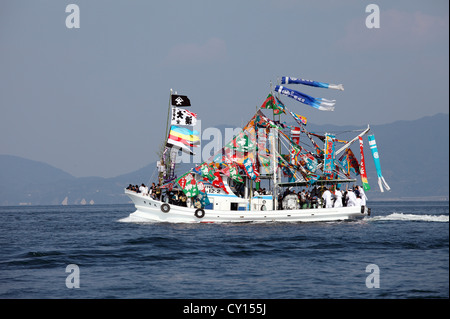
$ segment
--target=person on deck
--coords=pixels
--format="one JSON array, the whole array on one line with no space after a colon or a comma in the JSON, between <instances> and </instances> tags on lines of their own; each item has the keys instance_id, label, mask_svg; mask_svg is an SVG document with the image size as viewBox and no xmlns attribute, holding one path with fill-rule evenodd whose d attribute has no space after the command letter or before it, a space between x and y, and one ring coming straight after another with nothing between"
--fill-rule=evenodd
<instances>
[{"instance_id":1,"label":"person on deck","mask_svg":"<svg viewBox=\"0 0 450 319\"><path fill-rule=\"evenodd\" d=\"M364 189L360 186L358 186L359 194L360 192L361 202L361 206L365 206L366 205L366 201L368 200L367 196L365 194Z\"/></svg>"},{"instance_id":2,"label":"person on deck","mask_svg":"<svg viewBox=\"0 0 450 319\"><path fill-rule=\"evenodd\" d=\"M139 188L139 192L143 194L143 195L147 195L148 193L148 189L145 185L145 184L144 185L143 182Z\"/></svg>"},{"instance_id":3,"label":"person on deck","mask_svg":"<svg viewBox=\"0 0 450 319\"><path fill-rule=\"evenodd\" d=\"M339 188L336 188L336 190L334 194L335 201L334 203L334 207L340 207L344 206L342 204L342 193Z\"/></svg>"},{"instance_id":4,"label":"person on deck","mask_svg":"<svg viewBox=\"0 0 450 319\"><path fill-rule=\"evenodd\" d=\"M352 206L356 206L356 204L357 200L356 195L351 188L350 188L347 193L346 197L347 201L347 205L348 207Z\"/></svg>"},{"instance_id":5,"label":"person on deck","mask_svg":"<svg viewBox=\"0 0 450 319\"><path fill-rule=\"evenodd\" d=\"M333 206L332 195L329 189L325 187L324 186L324 191L322 195L323 201L324 199L325 207L326 208L332 208Z\"/></svg>"}]
</instances>

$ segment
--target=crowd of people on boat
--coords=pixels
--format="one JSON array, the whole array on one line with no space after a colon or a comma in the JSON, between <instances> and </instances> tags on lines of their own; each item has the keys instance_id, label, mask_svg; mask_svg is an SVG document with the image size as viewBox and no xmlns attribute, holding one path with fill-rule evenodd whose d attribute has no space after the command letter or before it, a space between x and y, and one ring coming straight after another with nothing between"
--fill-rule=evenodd
<instances>
[{"instance_id":1,"label":"crowd of people on boat","mask_svg":"<svg viewBox=\"0 0 450 319\"><path fill-rule=\"evenodd\" d=\"M333 190L325 186L318 187L316 186L310 190L303 189L296 192L293 187L287 188L283 193L278 195L278 210L295 209L324 208L358 206L366 206L367 197L362 187L357 185L342 192L338 187ZM200 201L194 198L188 198L183 191L177 190L163 192L159 183L157 186L153 181L152 186L148 187L143 183L140 185L129 185L126 189L149 196L153 199L184 207L201 207ZM253 189L253 196L267 195L271 193L262 188L258 190Z\"/></svg>"},{"instance_id":2,"label":"crowd of people on boat","mask_svg":"<svg viewBox=\"0 0 450 319\"><path fill-rule=\"evenodd\" d=\"M286 189L284 193L278 196L278 210L287 209L297 209L320 208L345 207L356 206L365 206L368 199L362 187L358 186L357 185L342 192L339 187L333 190L325 186L318 187L316 186L310 191L307 189L300 190L296 193L292 187ZM294 200L293 205L286 204L289 200Z\"/></svg>"},{"instance_id":3,"label":"crowd of people on boat","mask_svg":"<svg viewBox=\"0 0 450 319\"><path fill-rule=\"evenodd\" d=\"M148 187L143 183L140 185L130 185L125 189L139 193L146 196L149 196L153 199L157 200L171 204L184 207L189 207L202 208L200 200L193 198L188 198L183 191L180 190L162 191L159 184L152 183L152 187Z\"/></svg>"},{"instance_id":4,"label":"crowd of people on boat","mask_svg":"<svg viewBox=\"0 0 450 319\"><path fill-rule=\"evenodd\" d=\"M161 191L160 184L156 185L154 181L150 187L146 186L143 182L139 187L139 185L135 185L129 184L129 185L126 189L134 192L144 194L142 195L147 195L154 199L160 200L162 192Z\"/></svg>"}]
</instances>

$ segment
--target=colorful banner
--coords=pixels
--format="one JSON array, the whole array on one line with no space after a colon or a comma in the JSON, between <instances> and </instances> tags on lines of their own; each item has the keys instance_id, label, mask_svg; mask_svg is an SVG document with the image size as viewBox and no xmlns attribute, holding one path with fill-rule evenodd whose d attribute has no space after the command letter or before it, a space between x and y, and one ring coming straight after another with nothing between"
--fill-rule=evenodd
<instances>
[{"instance_id":1,"label":"colorful banner","mask_svg":"<svg viewBox=\"0 0 450 319\"><path fill-rule=\"evenodd\" d=\"M201 174L204 179L204 180L211 181L215 178L212 170L207 163L203 163L200 167Z\"/></svg>"},{"instance_id":2,"label":"colorful banner","mask_svg":"<svg viewBox=\"0 0 450 319\"><path fill-rule=\"evenodd\" d=\"M363 144L363 140L361 136L359 136L360 148L361 157L360 170L361 179L363 186L363 188L365 191L370 190L370 186L368 183L366 171L365 166L364 155Z\"/></svg>"},{"instance_id":3,"label":"colorful banner","mask_svg":"<svg viewBox=\"0 0 450 319\"><path fill-rule=\"evenodd\" d=\"M243 162L245 170L246 173L249 178L256 181L257 182L261 181L260 180L258 176L259 176L259 172L255 169L255 166L251 159L247 157Z\"/></svg>"},{"instance_id":4,"label":"colorful banner","mask_svg":"<svg viewBox=\"0 0 450 319\"><path fill-rule=\"evenodd\" d=\"M271 164L271 158L269 155L263 154L258 154L258 157L260 165L260 173L265 174L272 174L273 172L273 168Z\"/></svg>"},{"instance_id":5,"label":"colorful banner","mask_svg":"<svg viewBox=\"0 0 450 319\"><path fill-rule=\"evenodd\" d=\"M325 144L324 161L324 165L323 170L324 174L332 175L334 168L335 151L334 142L335 135L331 134L325 134Z\"/></svg>"},{"instance_id":6,"label":"colorful banner","mask_svg":"<svg viewBox=\"0 0 450 319\"><path fill-rule=\"evenodd\" d=\"M291 128L291 137L292 141L293 141L298 145L299 145L300 137L300 128L298 127L295 127Z\"/></svg>"},{"instance_id":7,"label":"colorful banner","mask_svg":"<svg viewBox=\"0 0 450 319\"><path fill-rule=\"evenodd\" d=\"M196 144L193 144L193 143L182 138L177 136L172 135L174 134L169 134L168 138L168 142L174 144L174 142L178 142L185 145L189 147L198 147L199 142L196 142Z\"/></svg>"},{"instance_id":8,"label":"colorful banner","mask_svg":"<svg viewBox=\"0 0 450 319\"><path fill-rule=\"evenodd\" d=\"M214 187L219 188L220 188L227 194L229 194L227 190L226 189L220 174L219 172L215 172L214 175L215 178L214 179L211 183Z\"/></svg>"},{"instance_id":9,"label":"colorful banner","mask_svg":"<svg viewBox=\"0 0 450 319\"><path fill-rule=\"evenodd\" d=\"M282 77L281 80L281 84L301 84L316 87L331 89L335 89L343 91L344 89L343 85L341 84L335 85L337 84L332 84L315 81L303 79L301 79L293 77Z\"/></svg>"},{"instance_id":10,"label":"colorful banner","mask_svg":"<svg viewBox=\"0 0 450 319\"><path fill-rule=\"evenodd\" d=\"M277 98L276 97L276 102L278 109L280 109L284 114L286 109L286 108L284 104ZM278 113L280 112L276 113L274 114L280 114Z\"/></svg>"},{"instance_id":11,"label":"colorful banner","mask_svg":"<svg viewBox=\"0 0 450 319\"><path fill-rule=\"evenodd\" d=\"M287 96L300 102L311 106L317 109L324 111L334 111L335 100L329 100L321 98L315 98L303 93L281 86L275 86L275 91L282 94Z\"/></svg>"},{"instance_id":12,"label":"colorful banner","mask_svg":"<svg viewBox=\"0 0 450 319\"><path fill-rule=\"evenodd\" d=\"M200 133L197 131L192 131L186 128L179 127L174 125L171 126L170 135L172 135L178 137L191 142L199 142L200 140Z\"/></svg>"},{"instance_id":13,"label":"colorful banner","mask_svg":"<svg viewBox=\"0 0 450 319\"><path fill-rule=\"evenodd\" d=\"M318 165L318 161L317 160L312 154L308 153L304 154L300 154L300 158L305 162L306 169L313 173L317 170Z\"/></svg>"},{"instance_id":14,"label":"colorful banner","mask_svg":"<svg viewBox=\"0 0 450 319\"><path fill-rule=\"evenodd\" d=\"M284 113L284 106L280 101L281 105L275 101L275 99L272 94L269 94L266 99L261 106L261 109L272 109L274 114L277 114Z\"/></svg>"},{"instance_id":15,"label":"colorful banner","mask_svg":"<svg viewBox=\"0 0 450 319\"><path fill-rule=\"evenodd\" d=\"M305 125L307 124L307 118L303 116L297 114L290 111L289 112L294 119L295 119L297 123Z\"/></svg>"},{"instance_id":16,"label":"colorful banner","mask_svg":"<svg viewBox=\"0 0 450 319\"><path fill-rule=\"evenodd\" d=\"M191 173L187 173L180 178L176 181L187 197L193 197L197 196L199 192L197 187L195 178L194 177Z\"/></svg>"},{"instance_id":17,"label":"colorful banner","mask_svg":"<svg viewBox=\"0 0 450 319\"><path fill-rule=\"evenodd\" d=\"M197 199L201 201L200 202L202 207L203 208L211 203L210 202L206 192L206 188L201 180L197 183L197 187L199 191L199 192L197 196Z\"/></svg>"},{"instance_id":18,"label":"colorful banner","mask_svg":"<svg viewBox=\"0 0 450 319\"><path fill-rule=\"evenodd\" d=\"M390 190L389 186L382 175L380 162L379 155L374 135L369 135L368 137L368 141L372 154L374 160L375 166L377 173L378 179L378 183L381 192L384 192L383 185L385 186L386 190Z\"/></svg>"}]
</instances>

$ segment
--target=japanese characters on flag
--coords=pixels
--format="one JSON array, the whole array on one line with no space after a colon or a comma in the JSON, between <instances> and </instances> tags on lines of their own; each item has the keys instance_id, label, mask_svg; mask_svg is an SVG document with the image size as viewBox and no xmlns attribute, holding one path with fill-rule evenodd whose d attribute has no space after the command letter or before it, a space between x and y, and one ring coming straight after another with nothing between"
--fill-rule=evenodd
<instances>
[{"instance_id":1,"label":"japanese characters on flag","mask_svg":"<svg viewBox=\"0 0 450 319\"><path fill-rule=\"evenodd\" d=\"M189 111L188 110L176 107L172 107L172 113L171 124L174 125L187 125L192 126L196 125L197 119L197 114Z\"/></svg>"},{"instance_id":2,"label":"japanese characters on flag","mask_svg":"<svg viewBox=\"0 0 450 319\"><path fill-rule=\"evenodd\" d=\"M368 182L365 166L364 153L363 144L363 140L361 136L359 136L360 148L361 161L360 164L360 173L361 179L363 186L363 188L365 191L370 190L370 186Z\"/></svg>"}]
</instances>

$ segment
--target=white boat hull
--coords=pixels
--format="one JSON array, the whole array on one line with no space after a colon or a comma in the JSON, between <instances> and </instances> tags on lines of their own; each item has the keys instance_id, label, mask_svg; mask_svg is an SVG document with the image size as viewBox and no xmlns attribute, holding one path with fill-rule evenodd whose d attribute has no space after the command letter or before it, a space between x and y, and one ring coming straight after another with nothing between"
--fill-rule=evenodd
<instances>
[{"instance_id":1,"label":"white boat hull","mask_svg":"<svg viewBox=\"0 0 450 319\"><path fill-rule=\"evenodd\" d=\"M335 221L360 219L370 214L370 209L363 206L359 206L332 208L285 210L228 210L199 209L179 206L165 203L144 195L130 191L125 191L136 207L136 211L129 216L136 217L142 220L177 223L223 223L246 222L312 222Z\"/></svg>"}]
</instances>

